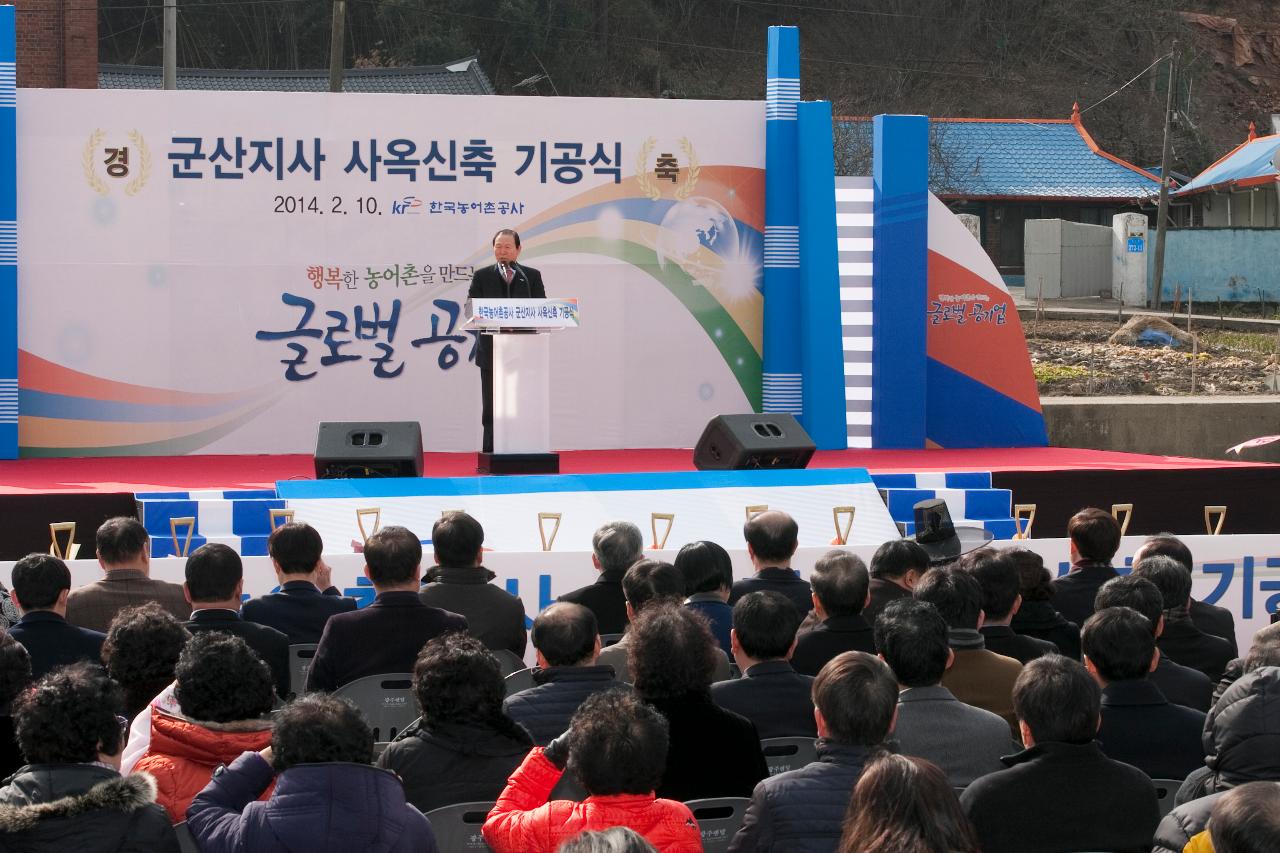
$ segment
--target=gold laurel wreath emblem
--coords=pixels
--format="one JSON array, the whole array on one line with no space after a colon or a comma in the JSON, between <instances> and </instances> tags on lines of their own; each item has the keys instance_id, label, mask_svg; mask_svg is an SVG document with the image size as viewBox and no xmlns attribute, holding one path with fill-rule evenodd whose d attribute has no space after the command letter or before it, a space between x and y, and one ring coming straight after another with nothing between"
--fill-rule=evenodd
<instances>
[{"instance_id":1,"label":"gold laurel wreath emblem","mask_svg":"<svg viewBox=\"0 0 1280 853\"><path fill-rule=\"evenodd\" d=\"M639 188L650 200L655 201L661 198L661 192L654 181L651 172L647 169L649 157L656 143L656 139L649 136L641 146L636 161L636 181Z\"/></svg>"},{"instance_id":2,"label":"gold laurel wreath emblem","mask_svg":"<svg viewBox=\"0 0 1280 853\"><path fill-rule=\"evenodd\" d=\"M687 199L693 192L699 179L700 167L693 145L685 136L680 141L681 147L687 157L688 165L686 169L686 178L677 191L675 196L681 200Z\"/></svg>"},{"instance_id":3,"label":"gold laurel wreath emblem","mask_svg":"<svg viewBox=\"0 0 1280 853\"><path fill-rule=\"evenodd\" d=\"M127 196L134 196L145 186L150 177L152 165L151 153L141 134L136 129L127 134L130 141L134 143L139 154L137 175L126 185L125 192Z\"/></svg>"},{"instance_id":4,"label":"gold laurel wreath emblem","mask_svg":"<svg viewBox=\"0 0 1280 853\"><path fill-rule=\"evenodd\" d=\"M87 184L97 193L104 196L109 195L110 189L106 182L96 172L96 150L106 136L105 131L99 128L92 132L82 154L82 168Z\"/></svg>"}]
</instances>

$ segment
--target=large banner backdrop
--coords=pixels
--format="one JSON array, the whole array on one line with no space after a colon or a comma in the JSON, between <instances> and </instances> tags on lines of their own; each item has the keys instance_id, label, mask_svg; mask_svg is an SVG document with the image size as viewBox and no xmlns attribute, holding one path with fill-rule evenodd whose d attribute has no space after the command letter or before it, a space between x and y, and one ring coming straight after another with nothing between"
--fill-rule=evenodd
<instances>
[{"instance_id":1,"label":"large banner backdrop","mask_svg":"<svg viewBox=\"0 0 1280 853\"><path fill-rule=\"evenodd\" d=\"M549 297L579 297L583 325L552 340L552 445L561 449L690 446L714 414L760 410L765 104L758 102L201 92L19 90L17 115L20 449L22 456L71 456L310 452L321 420L420 420L429 450L466 451L478 448L479 383L462 309L472 269L492 261L489 239L500 228L518 228L525 244L520 261L542 270Z\"/></svg>"}]
</instances>

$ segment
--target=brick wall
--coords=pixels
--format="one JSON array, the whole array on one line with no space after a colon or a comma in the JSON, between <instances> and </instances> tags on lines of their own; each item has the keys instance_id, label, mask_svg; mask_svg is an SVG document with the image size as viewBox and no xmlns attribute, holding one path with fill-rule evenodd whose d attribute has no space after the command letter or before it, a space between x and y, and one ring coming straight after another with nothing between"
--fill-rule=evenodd
<instances>
[{"instance_id":1,"label":"brick wall","mask_svg":"<svg viewBox=\"0 0 1280 853\"><path fill-rule=\"evenodd\" d=\"M17 84L21 87L50 88L97 88L98 47L97 0L10 0L16 7L17 61Z\"/></svg>"}]
</instances>

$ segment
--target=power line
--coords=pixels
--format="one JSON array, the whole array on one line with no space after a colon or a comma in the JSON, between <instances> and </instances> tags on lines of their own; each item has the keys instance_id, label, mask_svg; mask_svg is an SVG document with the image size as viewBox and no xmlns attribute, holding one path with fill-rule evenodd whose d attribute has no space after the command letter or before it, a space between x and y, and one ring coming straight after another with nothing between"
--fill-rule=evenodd
<instances>
[{"instance_id":1,"label":"power line","mask_svg":"<svg viewBox=\"0 0 1280 853\"><path fill-rule=\"evenodd\" d=\"M1098 106L1105 102L1135 82L1142 77L1149 71L1161 62L1172 57L1172 51L1156 59L1135 76L1113 91L1101 99L1080 110L1081 115Z\"/></svg>"}]
</instances>

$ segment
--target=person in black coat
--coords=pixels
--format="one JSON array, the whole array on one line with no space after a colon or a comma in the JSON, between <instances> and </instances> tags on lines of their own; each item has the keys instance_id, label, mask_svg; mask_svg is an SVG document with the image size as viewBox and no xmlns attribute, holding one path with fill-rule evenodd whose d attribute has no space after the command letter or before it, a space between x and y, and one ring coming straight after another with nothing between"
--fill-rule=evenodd
<instances>
[{"instance_id":1,"label":"person in black coat","mask_svg":"<svg viewBox=\"0 0 1280 853\"><path fill-rule=\"evenodd\" d=\"M271 668L277 696L284 699L290 692L289 638L280 631L242 619L239 610L243 588L243 565L240 556L228 546L216 542L199 547L186 559L184 592L192 607L191 619L184 626L193 634L208 631L220 631L241 637Z\"/></svg>"},{"instance_id":2,"label":"person in black coat","mask_svg":"<svg viewBox=\"0 0 1280 853\"><path fill-rule=\"evenodd\" d=\"M13 701L32 683L30 658L25 648L5 632L0 632L0 779L5 779L26 763L18 744L12 711Z\"/></svg>"},{"instance_id":3,"label":"person in black coat","mask_svg":"<svg viewBox=\"0 0 1280 853\"><path fill-rule=\"evenodd\" d=\"M1090 508L1076 513L1068 522L1071 568L1068 574L1053 581L1056 591L1053 605L1068 620L1080 626L1093 613L1095 595L1103 584L1119 575L1110 563L1119 547L1121 536L1120 525L1112 515L1100 509Z\"/></svg>"},{"instance_id":4,"label":"person in black coat","mask_svg":"<svg viewBox=\"0 0 1280 853\"><path fill-rule=\"evenodd\" d=\"M753 722L761 739L781 737L817 737L812 697L813 678L796 672L788 661L796 646L796 632L802 617L789 600L778 592L763 591L747 594L733 608L732 648L743 677L711 684L711 697L718 706L741 715Z\"/></svg>"},{"instance_id":5,"label":"person in black coat","mask_svg":"<svg viewBox=\"0 0 1280 853\"><path fill-rule=\"evenodd\" d=\"M1115 607L1097 611L1085 624L1082 634L1085 666L1102 687L1102 722L1096 737L1108 757L1137 767L1154 779L1183 779L1205 763L1201 736L1206 715L1193 709L1169 703L1147 676L1155 667L1157 656L1154 636L1148 619L1131 608Z\"/></svg>"},{"instance_id":6,"label":"person in black coat","mask_svg":"<svg viewBox=\"0 0 1280 853\"><path fill-rule=\"evenodd\" d=\"M395 772L403 782L407 801L423 812L456 803L495 801L513 772L534 744L527 731L503 712L504 683L499 662L476 637L453 632L427 642L413 668L413 688L423 716L397 736L377 760L377 766Z\"/></svg>"},{"instance_id":7,"label":"person in black coat","mask_svg":"<svg viewBox=\"0 0 1280 853\"><path fill-rule=\"evenodd\" d=\"M755 784L769 775L756 726L743 716L720 708L711 699L710 688L719 650L703 618L674 602L652 601L639 612L630 628L628 649L629 667L637 693L666 717L669 724L669 743L663 780L656 791L657 797L682 801L715 797L748 797Z\"/></svg>"},{"instance_id":8,"label":"person in black coat","mask_svg":"<svg viewBox=\"0 0 1280 853\"><path fill-rule=\"evenodd\" d=\"M1001 550L983 548L963 556L960 563L978 582L982 590L984 621L979 630L983 637L985 648L995 653L1015 659L1024 664L1038 657L1060 652L1053 642L1016 633L1010 625L1023 603L1020 591L1020 578L1016 562Z\"/></svg>"},{"instance_id":9,"label":"person in black coat","mask_svg":"<svg viewBox=\"0 0 1280 853\"><path fill-rule=\"evenodd\" d=\"M1191 598L1189 612L1191 620L1201 631L1227 640L1231 646L1233 656L1239 655L1234 618L1231 610ZM1171 533L1159 533L1143 542L1132 557L1134 565L1147 556L1162 555L1175 559L1191 574L1194 570L1194 561L1190 549L1179 539Z\"/></svg>"},{"instance_id":10,"label":"person in black coat","mask_svg":"<svg viewBox=\"0 0 1280 853\"><path fill-rule=\"evenodd\" d=\"M1019 573L1022 604L1011 620L1010 627L1018 634L1052 642L1062 655L1075 659L1080 659L1080 634L1078 625L1065 619L1052 605L1056 589L1049 572L1039 554L1024 548L1007 548L1004 553L1016 564Z\"/></svg>"},{"instance_id":11,"label":"person in black coat","mask_svg":"<svg viewBox=\"0 0 1280 853\"><path fill-rule=\"evenodd\" d=\"M1191 619L1188 612L1192 586L1191 572L1174 558L1159 555L1147 556L1134 564L1132 575L1150 580L1160 591L1163 599L1165 622L1158 644L1162 653L1178 663L1198 670L1215 682L1220 679L1228 664L1235 656L1232 644L1223 639L1200 630Z\"/></svg>"},{"instance_id":12,"label":"person in black coat","mask_svg":"<svg viewBox=\"0 0 1280 853\"><path fill-rule=\"evenodd\" d=\"M1100 713L1101 690L1081 664L1056 654L1036 659L1025 666L1014 687L1014 705L1025 749L1003 760L1009 767L973 781L961 795L961 805L976 827L984 853L1059 853L1063 851L1107 850L1116 853L1146 853L1161 815L1151 778L1135 767L1107 758L1095 742Z\"/></svg>"},{"instance_id":13,"label":"person in black coat","mask_svg":"<svg viewBox=\"0 0 1280 853\"><path fill-rule=\"evenodd\" d=\"M309 525L301 522L290 522L275 529L268 538L268 551L279 582L279 591L248 600L241 606L241 615L245 620L272 628L285 634L291 644L317 644L329 616L355 610L357 606L355 599L341 595L331 582L331 571L322 558L323 543L319 533Z\"/></svg>"},{"instance_id":14,"label":"person in black coat","mask_svg":"<svg viewBox=\"0 0 1280 853\"><path fill-rule=\"evenodd\" d=\"M836 548L819 558L810 577L815 624L808 630L801 628L790 662L797 672L814 677L826 663L842 652L854 650L875 653L873 628L864 615L864 610L870 600L870 581L867 569L859 556Z\"/></svg>"},{"instance_id":15,"label":"person in black coat","mask_svg":"<svg viewBox=\"0 0 1280 853\"><path fill-rule=\"evenodd\" d=\"M492 243L496 263L475 269L468 293L467 299L546 298L545 288L539 270L516 263L521 250L520 234L513 229L502 229L495 234ZM482 392L482 451L490 454L493 450L492 422L492 340L488 335L478 335L476 360L481 372Z\"/></svg>"},{"instance_id":16,"label":"person in black coat","mask_svg":"<svg viewBox=\"0 0 1280 853\"><path fill-rule=\"evenodd\" d=\"M558 601L579 604L588 608L595 614L600 635L621 635L627 628L626 598L622 586L622 580L628 569L643 557L644 540L641 532L635 524L627 521L613 521L602 525L592 536L592 563L601 576L593 583L559 596Z\"/></svg>"},{"instance_id":17,"label":"person in black coat","mask_svg":"<svg viewBox=\"0 0 1280 853\"><path fill-rule=\"evenodd\" d=\"M749 592L768 590L779 592L788 597L802 614L807 614L812 608L812 592L809 582L802 579L789 565L798 545L798 526L792 517L782 511L766 510L751 517L744 525L744 536L755 573L750 577L733 583L728 603L732 605Z\"/></svg>"},{"instance_id":18,"label":"person in black coat","mask_svg":"<svg viewBox=\"0 0 1280 853\"><path fill-rule=\"evenodd\" d=\"M595 616L589 609L576 604L556 603L540 613L534 621L531 636L537 654L537 666L532 673L536 685L507 697L502 710L527 730L537 745L544 746L567 730L572 716L587 697L603 690L632 688L615 680L612 667L595 663L601 649Z\"/></svg>"},{"instance_id":19,"label":"person in black coat","mask_svg":"<svg viewBox=\"0 0 1280 853\"><path fill-rule=\"evenodd\" d=\"M880 612L893 600L911 597L915 585L931 567L931 555L920 545L912 539L895 539L883 543L873 554L869 568L870 580L870 598L862 614L872 626Z\"/></svg>"},{"instance_id":20,"label":"person in black coat","mask_svg":"<svg viewBox=\"0 0 1280 853\"><path fill-rule=\"evenodd\" d=\"M62 560L47 554L33 553L17 561L12 570L12 595L14 602L23 614L22 618L8 629L9 634L26 648L30 658L32 679L37 680L57 667L79 661L100 663L105 634L75 626L66 620L67 601L71 587L70 571Z\"/></svg>"}]
</instances>

